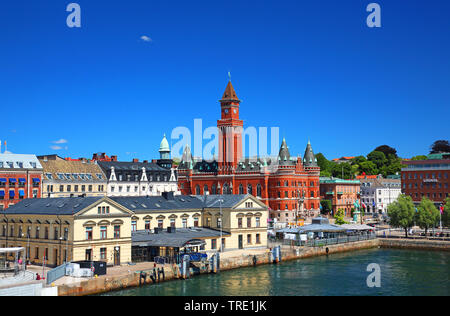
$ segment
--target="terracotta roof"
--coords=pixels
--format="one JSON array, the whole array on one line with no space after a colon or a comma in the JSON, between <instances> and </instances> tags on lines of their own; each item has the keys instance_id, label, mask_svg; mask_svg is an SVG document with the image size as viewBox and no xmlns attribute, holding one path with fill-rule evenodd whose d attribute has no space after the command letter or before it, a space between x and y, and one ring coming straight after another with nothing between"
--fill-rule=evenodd
<instances>
[{"instance_id":1,"label":"terracotta roof","mask_svg":"<svg viewBox=\"0 0 450 316\"><path fill-rule=\"evenodd\" d=\"M240 101L237 96L231 81L229 81L226 88L221 100L222 101L229 101L231 100L236 101Z\"/></svg>"}]
</instances>

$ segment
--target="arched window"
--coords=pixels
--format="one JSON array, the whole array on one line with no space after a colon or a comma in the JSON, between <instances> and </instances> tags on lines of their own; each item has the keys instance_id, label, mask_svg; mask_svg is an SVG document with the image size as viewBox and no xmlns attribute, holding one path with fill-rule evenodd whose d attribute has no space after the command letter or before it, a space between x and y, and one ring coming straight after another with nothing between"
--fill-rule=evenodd
<instances>
[{"instance_id":1,"label":"arched window","mask_svg":"<svg viewBox=\"0 0 450 316\"><path fill-rule=\"evenodd\" d=\"M203 192L205 195L208 191L208 185L204 185Z\"/></svg>"},{"instance_id":2,"label":"arched window","mask_svg":"<svg viewBox=\"0 0 450 316\"><path fill-rule=\"evenodd\" d=\"M252 185L250 184L248 184L247 189L247 193L249 194L253 194L253 192Z\"/></svg>"},{"instance_id":3,"label":"arched window","mask_svg":"<svg viewBox=\"0 0 450 316\"><path fill-rule=\"evenodd\" d=\"M241 183L239 186L239 194L244 194L243 186Z\"/></svg>"},{"instance_id":4,"label":"arched window","mask_svg":"<svg viewBox=\"0 0 450 316\"><path fill-rule=\"evenodd\" d=\"M261 185L259 184L257 184L257 196L260 197L261 197Z\"/></svg>"},{"instance_id":5,"label":"arched window","mask_svg":"<svg viewBox=\"0 0 450 316\"><path fill-rule=\"evenodd\" d=\"M226 183L224 183L223 188L223 194L229 194L229 185Z\"/></svg>"},{"instance_id":6,"label":"arched window","mask_svg":"<svg viewBox=\"0 0 450 316\"><path fill-rule=\"evenodd\" d=\"M196 185L195 189L195 193L196 195L200 195L200 186L198 185Z\"/></svg>"},{"instance_id":7,"label":"arched window","mask_svg":"<svg viewBox=\"0 0 450 316\"><path fill-rule=\"evenodd\" d=\"M214 183L211 188L211 194L213 194L213 195L217 194L216 187L216 186Z\"/></svg>"}]
</instances>

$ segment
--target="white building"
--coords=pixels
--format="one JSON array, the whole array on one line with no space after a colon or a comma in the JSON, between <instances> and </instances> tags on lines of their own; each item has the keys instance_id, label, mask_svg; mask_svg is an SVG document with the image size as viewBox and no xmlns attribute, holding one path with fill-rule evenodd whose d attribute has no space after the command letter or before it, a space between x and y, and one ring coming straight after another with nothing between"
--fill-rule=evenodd
<instances>
[{"instance_id":1,"label":"white building","mask_svg":"<svg viewBox=\"0 0 450 316\"><path fill-rule=\"evenodd\" d=\"M101 167L107 178L107 196L159 196L164 192L172 192L176 195L182 194L178 189L176 173L174 168L172 168L172 161L170 158L170 149L165 134L159 149L160 155L160 159L150 162L146 161L140 162L136 159L131 162L109 161L98 161L98 165Z\"/></svg>"},{"instance_id":2,"label":"white building","mask_svg":"<svg viewBox=\"0 0 450 316\"><path fill-rule=\"evenodd\" d=\"M361 203L365 205L367 212L372 213L376 212L380 213L387 213L387 208L389 204L397 200L398 197L401 193L401 183L400 179L390 179L379 178L375 179L360 179L361 183Z\"/></svg>"}]
</instances>

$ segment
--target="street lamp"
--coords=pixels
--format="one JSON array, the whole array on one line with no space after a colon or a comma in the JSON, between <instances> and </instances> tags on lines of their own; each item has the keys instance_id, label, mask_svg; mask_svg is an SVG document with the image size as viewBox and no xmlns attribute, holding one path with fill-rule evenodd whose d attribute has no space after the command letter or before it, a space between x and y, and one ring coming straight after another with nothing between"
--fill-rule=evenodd
<instances>
[{"instance_id":1,"label":"street lamp","mask_svg":"<svg viewBox=\"0 0 450 316\"><path fill-rule=\"evenodd\" d=\"M304 202L304 191L302 195L301 195L299 190L297 190L298 200L298 206L296 214L296 226L298 223L298 213Z\"/></svg>"},{"instance_id":2,"label":"street lamp","mask_svg":"<svg viewBox=\"0 0 450 316\"><path fill-rule=\"evenodd\" d=\"M224 251L223 250L223 242L222 238L223 222L222 203L224 202L224 200L220 198L218 201L220 206L220 212L219 210L220 220L220 252Z\"/></svg>"}]
</instances>

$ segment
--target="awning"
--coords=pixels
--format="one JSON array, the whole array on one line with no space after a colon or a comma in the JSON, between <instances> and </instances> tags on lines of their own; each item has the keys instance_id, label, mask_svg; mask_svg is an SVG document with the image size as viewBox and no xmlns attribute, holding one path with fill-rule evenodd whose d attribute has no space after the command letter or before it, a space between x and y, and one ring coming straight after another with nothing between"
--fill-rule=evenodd
<instances>
[{"instance_id":1,"label":"awning","mask_svg":"<svg viewBox=\"0 0 450 316\"><path fill-rule=\"evenodd\" d=\"M40 179L38 178L32 178L33 182L36 183L40 183Z\"/></svg>"},{"instance_id":2,"label":"awning","mask_svg":"<svg viewBox=\"0 0 450 316\"><path fill-rule=\"evenodd\" d=\"M0 196L3 197L5 196L5 192L4 191L0 191Z\"/></svg>"},{"instance_id":3,"label":"awning","mask_svg":"<svg viewBox=\"0 0 450 316\"><path fill-rule=\"evenodd\" d=\"M16 183L17 181L17 179L15 178L9 178L9 182L12 183Z\"/></svg>"},{"instance_id":4,"label":"awning","mask_svg":"<svg viewBox=\"0 0 450 316\"><path fill-rule=\"evenodd\" d=\"M14 190L10 190L9 192L9 196L11 197L15 197L15 191Z\"/></svg>"},{"instance_id":5,"label":"awning","mask_svg":"<svg viewBox=\"0 0 450 316\"><path fill-rule=\"evenodd\" d=\"M7 181L7 179L5 178L0 178L0 183L6 183Z\"/></svg>"},{"instance_id":6,"label":"awning","mask_svg":"<svg viewBox=\"0 0 450 316\"><path fill-rule=\"evenodd\" d=\"M19 196L22 197L26 194L25 193L24 190L19 190Z\"/></svg>"},{"instance_id":7,"label":"awning","mask_svg":"<svg viewBox=\"0 0 450 316\"><path fill-rule=\"evenodd\" d=\"M24 178L19 178L18 181L19 179L19 183L26 183L26 179Z\"/></svg>"}]
</instances>

